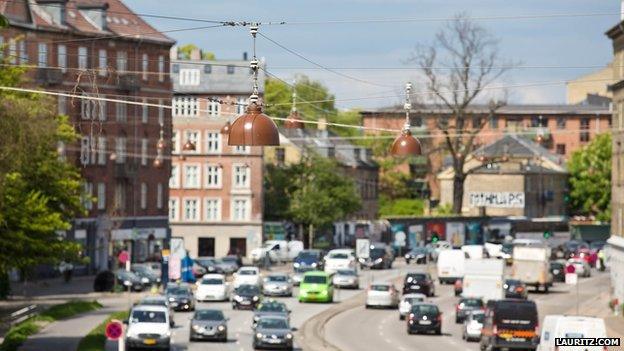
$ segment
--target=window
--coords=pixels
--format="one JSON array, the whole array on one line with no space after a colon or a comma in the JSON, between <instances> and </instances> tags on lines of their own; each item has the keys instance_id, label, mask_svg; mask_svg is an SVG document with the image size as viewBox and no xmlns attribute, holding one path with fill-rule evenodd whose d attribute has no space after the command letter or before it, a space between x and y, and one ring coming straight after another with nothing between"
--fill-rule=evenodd
<instances>
[{"instance_id":1,"label":"window","mask_svg":"<svg viewBox=\"0 0 624 351\"><path fill-rule=\"evenodd\" d=\"M101 76L106 76L108 67L107 60L107 53L106 49L100 49L98 53L98 74Z\"/></svg>"},{"instance_id":2,"label":"window","mask_svg":"<svg viewBox=\"0 0 624 351\"><path fill-rule=\"evenodd\" d=\"M96 105L96 109L98 112L98 116L100 121L105 121L107 118L107 102L105 101L93 101ZM105 98L107 96L103 95L100 97Z\"/></svg>"},{"instance_id":3,"label":"window","mask_svg":"<svg viewBox=\"0 0 624 351\"><path fill-rule=\"evenodd\" d=\"M97 208L98 210L102 210L106 209L106 183L99 182L97 186Z\"/></svg>"},{"instance_id":4,"label":"window","mask_svg":"<svg viewBox=\"0 0 624 351\"><path fill-rule=\"evenodd\" d=\"M158 209L162 209L163 205L163 185L162 183L158 183L157 186L157 203L156 205Z\"/></svg>"},{"instance_id":5,"label":"window","mask_svg":"<svg viewBox=\"0 0 624 351\"><path fill-rule=\"evenodd\" d=\"M120 102L116 102L116 118L117 122L126 122L127 120L127 105L124 103Z\"/></svg>"},{"instance_id":6,"label":"window","mask_svg":"<svg viewBox=\"0 0 624 351\"><path fill-rule=\"evenodd\" d=\"M127 52L123 51L117 51L117 58L116 67L118 72L122 73L126 71L127 71Z\"/></svg>"},{"instance_id":7,"label":"window","mask_svg":"<svg viewBox=\"0 0 624 351\"><path fill-rule=\"evenodd\" d=\"M160 55L159 57L158 55L158 71L159 75L158 75L160 83L164 81L164 69L165 61L164 56Z\"/></svg>"},{"instance_id":8,"label":"window","mask_svg":"<svg viewBox=\"0 0 624 351\"><path fill-rule=\"evenodd\" d=\"M173 64L172 67L172 72L178 74L179 72L179 64Z\"/></svg>"},{"instance_id":9,"label":"window","mask_svg":"<svg viewBox=\"0 0 624 351\"><path fill-rule=\"evenodd\" d=\"M158 123L161 125L165 124L164 123L164 110L163 106L164 102L163 99L158 99Z\"/></svg>"},{"instance_id":10,"label":"window","mask_svg":"<svg viewBox=\"0 0 624 351\"><path fill-rule=\"evenodd\" d=\"M580 124L580 128L581 130L579 136L581 142L588 142L590 138L589 132L590 120L589 118L581 118Z\"/></svg>"},{"instance_id":11,"label":"window","mask_svg":"<svg viewBox=\"0 0 624 351\"><path fill-rule=\"evenodd\" d=\"M28 52L26 48L26 42L23 40L19 42L19 60L20 64L28 64L29 60L29 57Z\"/></svg>"},{"instance_id":12,"label":"window","mask_svg":"<svg viewBox=\"0 0 624 351\"><path fill-rule=\"evenodd\" d=\"M58 45L57 48L57 65L61 70L64 74L67 70L67 49L65 45Z\"/></svg>"},{"instance_id":13,"label":"window","mask_svg":"<svg viewBox=\"0 0 624 351\"><path fill-rule=\"evenodd\" d=\"M211 65L204 65L204 73L206 74L210 74L212 72L212 68Z\"/></svg>"},{"instance_id":14,"label":"window","mask_svg":"<svg viewBox=\"0 0 624 351\"><path fill-rule=\"evenodd\" d=\"M185 143L190 142L194 144L195 146L195 150L190 152L196 153L200 153L199 132L197 131L186 131L186 136Z\"/></svg>"},{"instance_id":15,"label":"window","mask_svg":"<svg viewBox=\"0 0 624 351\"><path fill-rule=\"evenodd\" d=\"M83 184L83 205L85 209L90 210L93 208L92 198L93 196L93 184L89 182L87 182Z\"/></svg>"},{"instance_id":16,"label":"window","mask_svg":"<svg viewBox=\"0 0 624 351\"><path fill-rule=\"evenodd\" d=\"M233 168L233 181L234 187L243 188L248 188L250 185L250 174L251 168L245 165L235 165Z\"/></svg>"},{"instance_id":17,"label":"window","mask_svg":"<svg viewBox=\"0 0 624 351\"><path fill-rule=\"evenodd\" d=\"M187 97L177 97L173 99L173 117L194 117L198 116L199 112L199 106L197 98Z\"/></svg>"},{"instance_id":18,"label":"window","mask_svg":"<svg viewBox=\"0 0 624 351\"><path fill-rule=\"evenodd\" d=\"M531 127L535 128L542 127L547 127L548 125L548 118L546 118L540 115L541 116L536 116L532 117L531 122Z\"/></svg>"},{"instance_id":19,"label":"window","mask_svg":"<svg viewBox=\"0 0 624 351\"><path fill-rule=\"evenodd\" d=\"M177 165L172 165L171 170L171 175L169 183L169 187L172 188L179 188L179 166Z\"/></svg>"},{"instance_id":20,"label":"window","mask_svg":"<svg viewBox=\"0 0 624 351\"><path fill-rule=\"evenodd\" d=\"M481 117L477 116L473 116L471 121L472 127L472 129L480 129L481 127Z\"/></svg>"},{"instance_id":21,"label":"window","mask_svg":"<svg viewBox=\"0 0 624 351\"><path fill-rule=\"evenodd\" d=\"M98 148L97 163L100 165L104 165L106 164L107 156L107 152L106 147L107 149L107 140L105 136L99 136L98 139Z\"/></svg>"},{"instance_id":22,"label":"window","mask_svg":"<svg viewBox=\"0 0 624 351\"><path fill-rule=\"evenodd\" d=\"M185 165L184 170L184 187L187 188L199 188L199 166L195 165Z\"/></svg>"},{"instance_id":23,"label":"window","mask_svg":"<svg viewBox=\"0 0 624 351\"><path fill-rule=\"evenodd\" d=\"M234 148L234 152L237 153L241 154L245 154L249 153L250 148L247 146L237 146Z\"/></svg>"},{"instance_id":24,"label":"window","mask_svg":"<svg viewBox=\"0 0 624 351\"><path fill-rule=\"evenodd\" d=\"M177 130L173 130L175 131L172 131L172 152L174 153L178 153L180 152L180 148L179 133Z\"/></svg>"},{"instance_id":25,"label":"window","mask_svg":"<svg viewBox=\"0 0 624 351\"><path fill-rule=\"evenodd\" d=\"M212 165L208 164L206 167L206 175L205 173L206 181L206 187L209 188L220 188L221 186L222 172L222 167L221 167L217 165Z\"/></svg>"},{"instance_id":26,"label":"window","mask_svg":"<svg viewBox=\"0 0 624 351\"><path fill-rule=\"evenodd\" d=\"M149 63L147 54L142 54L142 79L144 80L148 80L148 65Z\"/></svg>"},{"instance_id":27,"label":"window","mask_svg":"<svg viewBox=\"0 0 624 351\"><path fill-rule=\"evenodd\" d=\"M198 221L199 219L199 202L198 200L193 198L194 199L184 199L184 219L188 221Z\"/></svg>"},{"instance_id":28,"label":"window","mask_svg":"<svg viewBox=\"0 0 624 351\"><path fill-rule=\"evenodd\" d=\"M285 162L285 149L282 147L279 147L275 148L276 155L276 159L279 165L280 164L284 164Z\"/></svg>"},{"instance_id":29,"label":"window","mask_svg":"<svg viewBox=\"0 0 624 351\"><path fill-rule=\"evenodd\" d=\"M120 164L125 162L126 154L126 143L127 139L124 137L116 137L115 142L116 140L115 152L116 150L116 163Z\"/></svg>"},{"instance_id":30,"label":"window","mask_svg":"<svg viewBox=\"0 0 624 351\"><path fill-rule=\"evenodd\" d=\"M143 98L142 101L143 105L141 106L142 108L142 123L148 123L148 113L149 107L146 105L148 102L146 98Z\"/></svg>"},{"instance_id":31,"label":"window","mask_svg":"<svg viewBox=\"0 0 624 351\"><path fill-rule=\"evenodd\" d=\"M15 64L17 61L17 56L18 58L17 51L17 44L15 40L16 39L11 38L10 40L9 38L9 61L11 64Z\"/></svg>"},{"instance_id":32,"label":"window","mask_svg":"<svg viewBox=\"0 0 624 351\"><path fill-rule=\"evenodd\" d=\"M219 115L220 113L220 105L218 101L218 97L213 96L209 102L208 107L208 111L210 116L215 117Z\"/></svg>"},{"instance_id":33,"label":"window","mask_svg":"<svg viewBox=\"0 0 624 351\"><path fill-rule=\"evenodd\" d=\"M65 96L58 96L57 109L57 113L60 115L67 115L67 100Z\"/></svg>"},{"instance_id":34,"label":"window","mask_svg":"<svg viewBox=\"0 0 624 351\"><path fill-rule=\"evenodd\" d=\"M247 99L243 97L238 97L237 100L236 111L237 115L240 115L245 113Z\"/></svg>"},{"instance_id":35,"label":"window","mask_svg":"<svg viewBox=\"0 0 624 351\"><path fill-rule=\"evenodd\" d=\"M141 209L146 209L147 207L147 184L144 182L141 183L140 192L140 205Z\"/></svg>"},{"instance_id":36,"label":"window","mask_svg":"<svg viewBox=\"0 0 624 351\"><path fill-rule=\"evenodd\" d=\"M217 198L209 198L205 199L205 220L208 221L220 221L221 219L221 200Z\"/></svg>"},{"instance_id":37,"label":"window","mask_svg":"<svg viewBox=\"0 0 624 351\"><path fill-rule=\"evenodd\" d=\"M88 165L89 163L90 151L90 138L88 137L83 137L81 138L80 157L80 161L82 165Z\"/></svg>"},{"instance_id":38,"label":"window","mask_svg":"<svg viewBox=\"0 0 624 351\"><path fill-rule=\"evenodd\" d=\"M79 47L78 50L78 68L81 69L87 69L88 67L88 52L86 47Z\"/></svg>"},{"instance_id":39,"label":"window","mask_svg":"<svg viewBox=\"0 0 624 351\"><path fill-rule=\"evenodd\" d=\"M235 70L235 67L232 65L228 65L227 68L227 74L234 74Z\"/></svg>"},{"instance_id":40,"label":"window","mask_svg":"<svg viewBox=\"0 0 624 351\"><path fill-rule=\"evenodd\" d=\"M115 183L115 188L114 207L117 209L124 210L126 207L126 185L123 181L119 181Z\"/></svg>"},{"instance_id":41,"label":"window","mask_svg":"<svg viewBox=\"0 0 624 351\"><path fill-rule=\"evenodd\" d=\"M561 130L566 128L566 121L565 117L557 117L556 121L556 125L557 129Z\"/></svg>"},{"instance_id":42,"label":"window","mask_svg":"<svg viewBox=\"0 0 624 351\"><path fill-rule=\"evenodd\" d=\"M148 154L147 156L148 148L148 139L146 138L142 138L141 141L141 164L142 166L146 166L148 162Z\"/></svg>"},{"instance_id":43,"label":"window","mask_svg":"<svg viewBox=\"0 0 624 351\"><path fill-rule=\"evenodd\" d=\"M498 117L496 116L491 116L489 119L489 128L492 129L498 129Z\"/></svg>"},{"instance_id":44,"label":"window","mask_svg":"<svg viewBox=\"0 0 624 351\"><path fill-rule=\"evenodd\" d=\"M557 144L556 147L556 153L560 155L565 155L566 153L566 145L564 144Z\"/></svg>"},{"instance_id":45,"label":"window","mask_svg":"<svg viewBox=\"0 0 624 351\"><path fill-rule=\"evenodd\" d=\"M221 150L221 136L220 132L207 132L206 135L206 152L209 153L219 153Z\"/></svg>"},{"instance_id":46,"label":"window","mask_svg":"<svg viewBox=\"0 0 624 351\"><path fill-rule=\"evenodd\" d=\"M198 86L200 83L200 70L198 69L180 69L179 76L179 85L194 86Z\"/></svg>"},{"instance_id":47,"label":"window","mask_svg":"<svg viewBox=\"0 0 624 351\"><path fill-rule=\"evenodd\" d=\"M38 67L47 67L48 53L48 45L45 43L39 43L38 46Z\"/></svg>"},{"instance_id":48,"label":"window","mask_svg":"<svg viewBox=\"0 0 624 351\"><path fill-rule=\"evenodd\" d=\"M232 214L231 219L235 221L245 221L250 219L250 203L249 199L243 198L233 198L232 203Z\"/></svg>"},{"instance_id":49,"label":"window","mask_svg":"<svg viewBox=\"0 0 624 351\"><path fill-rule=\"evenodd\" d=\"M178 221L179 219L179 206L178 199L176 198L171 198L170 197L168 206L169 212L169 220L172 221Z\"/></svg>"},{"instance_id":50,"label":"window","mask_svg":"<svg viewBox=\"0 0 624 351\"><path fill-rule=\"evenodd\" d=\"M80 99L81 105L81 118L84 120L92 120L95 114L95 102L96 101L84 98ZM85 96L90 96L87 94L85 94Z\"/></svg>"}]
</instances>

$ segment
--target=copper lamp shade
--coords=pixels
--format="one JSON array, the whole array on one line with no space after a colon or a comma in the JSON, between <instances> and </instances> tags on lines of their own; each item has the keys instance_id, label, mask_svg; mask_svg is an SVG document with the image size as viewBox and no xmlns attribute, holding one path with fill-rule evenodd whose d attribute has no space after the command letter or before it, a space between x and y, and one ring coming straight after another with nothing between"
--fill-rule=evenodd
<instances>
[{"instance_id":1,"label":"copper lamp shade","mask_svg":"<svg viewBox=\"0 0 624 351\"><path fill-rule=\"evenodd\" d=\"M305 126L303 122L299 119L299 115L297 111L293 111L285 121L284 124L284 128L289 129L304 129Z\"/></svg>"},{"instance_id":2,"label":"copper lamp shade","mask_svg":"<svg viewBox=\"0 0 624 351\"><path fill-rule=\"evenodd\" d=\"M225 125L221 128L220 133L223 134L229 134L231 126L231 124L228 120Z\"/></svg>"},{"instance_id":3,"label":"copper lamp shade","mask_svg":"<svg viewBox=\"0 0 624 351\"><path fill-rule=\"evenodd\" d=\"M401 133L394 141L391 148L391 154L394 156L418 156L422 154L420 143L411 133L409 130L403 130Z\"/></svg>"},{"instance_id":4,"label":"copper lamp shade","mask_svg":"<svg viewBox=\"0 0 624 351\"><path fill-rule=\"evenodd\" d=\"M233 146L279 146L279 135L277 127L270 117L262 113L262 109L254 102L248 106L246 113L238 117L232 124L230 128L228 140L228 145Z\"/></svg>"},{"instance_id":5,"label":"copper lamp shade","mask_svg":"<svg viewBox=\"0 0 624 351\"><path fill-rule=\"evenodd\" d=\"M196 150L196 146L190 141L187 141L183 146L183 151L194 151Z\"/></svg>"}]
</instances>

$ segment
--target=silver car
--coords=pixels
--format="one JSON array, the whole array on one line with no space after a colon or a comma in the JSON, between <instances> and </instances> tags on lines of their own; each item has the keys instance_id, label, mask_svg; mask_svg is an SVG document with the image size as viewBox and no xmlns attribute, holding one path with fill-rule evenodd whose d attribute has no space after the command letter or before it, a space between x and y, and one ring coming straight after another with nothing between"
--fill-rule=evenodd
<instances>
[{"instance_id":1,"label":"silver car","mask_svg":"<svg viewBox=\"0 0 624 351\"><path fill-rule=\"evenodd\" d=\"M287 274L279 273L270 274L263 279L262 290L263 295L268 296L285 296L292 297L292 290L293 286L292 281Z\"/></svg>"},{"instance_id":2,"label":"silver car","mask_svg":"<svg viewBox=\"0 0 624 351\"><path fill-rule=\"evenodd\" d=\"M293 285L295 286L299 286L303 278L303 276L306 272L314 270L314 268L310 267L298 267L294 269L294 272L292 276Z\"/></svg>"},{"instance_id":3,"label":"silver car","mask_svg":"<svg viewBox=\"0 0 624 351\"><path fill-rule=\"evenodd\" d=\"M485 313L480 310L476 310L470 312L465 318L463 327L462 338L467 341L480 341L481 337L481 332L485 318Z\"/></svg>"},{"instance_id":4,"label":"silver car","mask_svg":"<svg viewBox=\"0 0 624 351\"><path fill-rule=\"evenodd\" d=\"M340 288L346 288L359 289L359 279L357 273L355 269L340 269L333 275L333 283L335 287Z\"/></svg>"}]
</instances>

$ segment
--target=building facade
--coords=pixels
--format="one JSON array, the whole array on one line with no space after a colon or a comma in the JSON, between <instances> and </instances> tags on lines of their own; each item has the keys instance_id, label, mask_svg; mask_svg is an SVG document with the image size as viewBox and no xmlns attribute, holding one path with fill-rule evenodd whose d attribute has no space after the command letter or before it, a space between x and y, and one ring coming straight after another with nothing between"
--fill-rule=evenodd
<instances>
[{"instance_id":1,"label":"building facade","mask_svg":"<svg viewBox=\"0 0 624 351\"><path fill-rule=\"evenodd\" d=\"M263 147L230 147L227 143L227 135L221 131L226 124L245 111L247 101L252 91L251 74L248 61L234 60L202 61L198 52L193 52L190 60L172 60L171 73L174 89L172 108L173 122L172 151L172 169L170 182L169 215L173 237L183 238L186 249L192 257L209 256L223 256L229 253L237 253L245 256L262 243L263 211ZM264 88L264 77L260 76L260 94ZM194 144L194 150L184 150L187 143ZM177 53L174 48L171 55L176 59Z\"/></svg>"},{"instance_id":2,"label":"building facade","mask_svg":"<svg viewBox=\"0 0 624 351\"><path fill-rule=\"evenodd\" d=\"M611 64L610 64L603 68L581 76L566 83L566 103L570 105L591 103L591 96L604 98L602 100L610 101L612 97L612 93L608 89L609 85L612 84L614 69Z\"/></svg>"},{"instance_id":3,"label":"building facade","mask_svg":"<svg viewBox=\"0 0 624 351\"><path fill-rule=\"evenodd\" d=\"M130 250L133 261L158 260L168 235L167 201L170 166L168 159L169 147L157 151L158 139L171 137L171 122L169 110L163 107L171 100L171 86L168 73L170 48L175 41L158 32L134 13L119 0L92 1L82 0L49 0L43 1L9 0L0 2L0 12L9 19L10 27L0 32L0 41L5 49L4 54L9 63L24 66L31 84L45 90L105 98L151 103L154 107L58 96L58 114L69 116L81 138L78 145L59 145L59 154L79 166L85 181L84 185L86 216L75 220L72 230L66 233L67 238L76 240L84 246L84 251L91 259L88 271L108 269L113 262L112 258L121 250ZM155 167L153 161L160 151L162 163Z\"/></svg>"},{"instance_id":4,"label":"building facade","mask_svg":"<svg viewBox=\"0 0 624 351\"><path fill-rule=\"evenodd\" d=\"M624 65L624 33L623 28L624 20L605 33L613 42L614 55L613 73L614 83L610 88L613 95L613 107L612 158L611 220L611 235L609 239L608 262L611 274L612 296L619 299L620 303L624 300Z\"/></svg>"}]
</instances>

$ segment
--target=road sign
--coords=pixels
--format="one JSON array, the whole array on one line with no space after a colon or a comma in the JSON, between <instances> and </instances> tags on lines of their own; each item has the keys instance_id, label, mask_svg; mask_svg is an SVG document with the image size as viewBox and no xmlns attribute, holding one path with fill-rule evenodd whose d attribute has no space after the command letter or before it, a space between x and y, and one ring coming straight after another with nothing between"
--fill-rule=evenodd
<instances>
[{"instance_id":1,"label":"road sign","mask_svg":"<svg viewBox=\"0 0 624 351\"><path fill-rule=\"evenodd\" d=\"M395 233L395 246L402 247L406 246L406 234L402 231L400 231Z\"/></svg>"},{"instance_id":2,"label":"road sign","mask_svg":"<svg viewBox=\"0 0 624 351\"><path fill-rule=\"evenodd\" d=\"M130 256L128 252L129 251L123 250L119 253L118 258L118 259L121 264L125 264L130 258Z\"/></svg>"},{"instance_id":3,"label":"road sign","mask_svg":"<svg viewBox=\"0 0 624 351\"><path fill-rule=\"evenodd\" d=\"M368 239L356 239L356 256L359 258L369 258L370 254L370 240Z\"/></svg>"},{"instance_id":4,"label":"road sign","mask_svg":"<svg viewBox=\"0 0 624 351\"><path fill-rule=\"evenodd\" d=\"M575 273L576 269L575 266L570 264L566 266L566 273L571 274Z\"/></svg>"},{"instance_id":5,"label":"road sign","mask_svg":"<svg viewBox=\"0 0 624 351\"><path fill-rule=\"evenodd\" d=\"M565 283L569 285L576 285L578 280L578 275L575 273L566 273L565 278Z\"/></svg>"},{"instance_id":6,"label":"road sign","mask_svg":"<svg viewBox=\"0 0 624 351\"><path fill-rule=\"evenodd\" d=\"M105 333L106 337L110 340L117 340L121 338L123 334L123 323L117 320L113 320L108 323L107 324L105 328Z\"/></svg>"}]
</instances>

